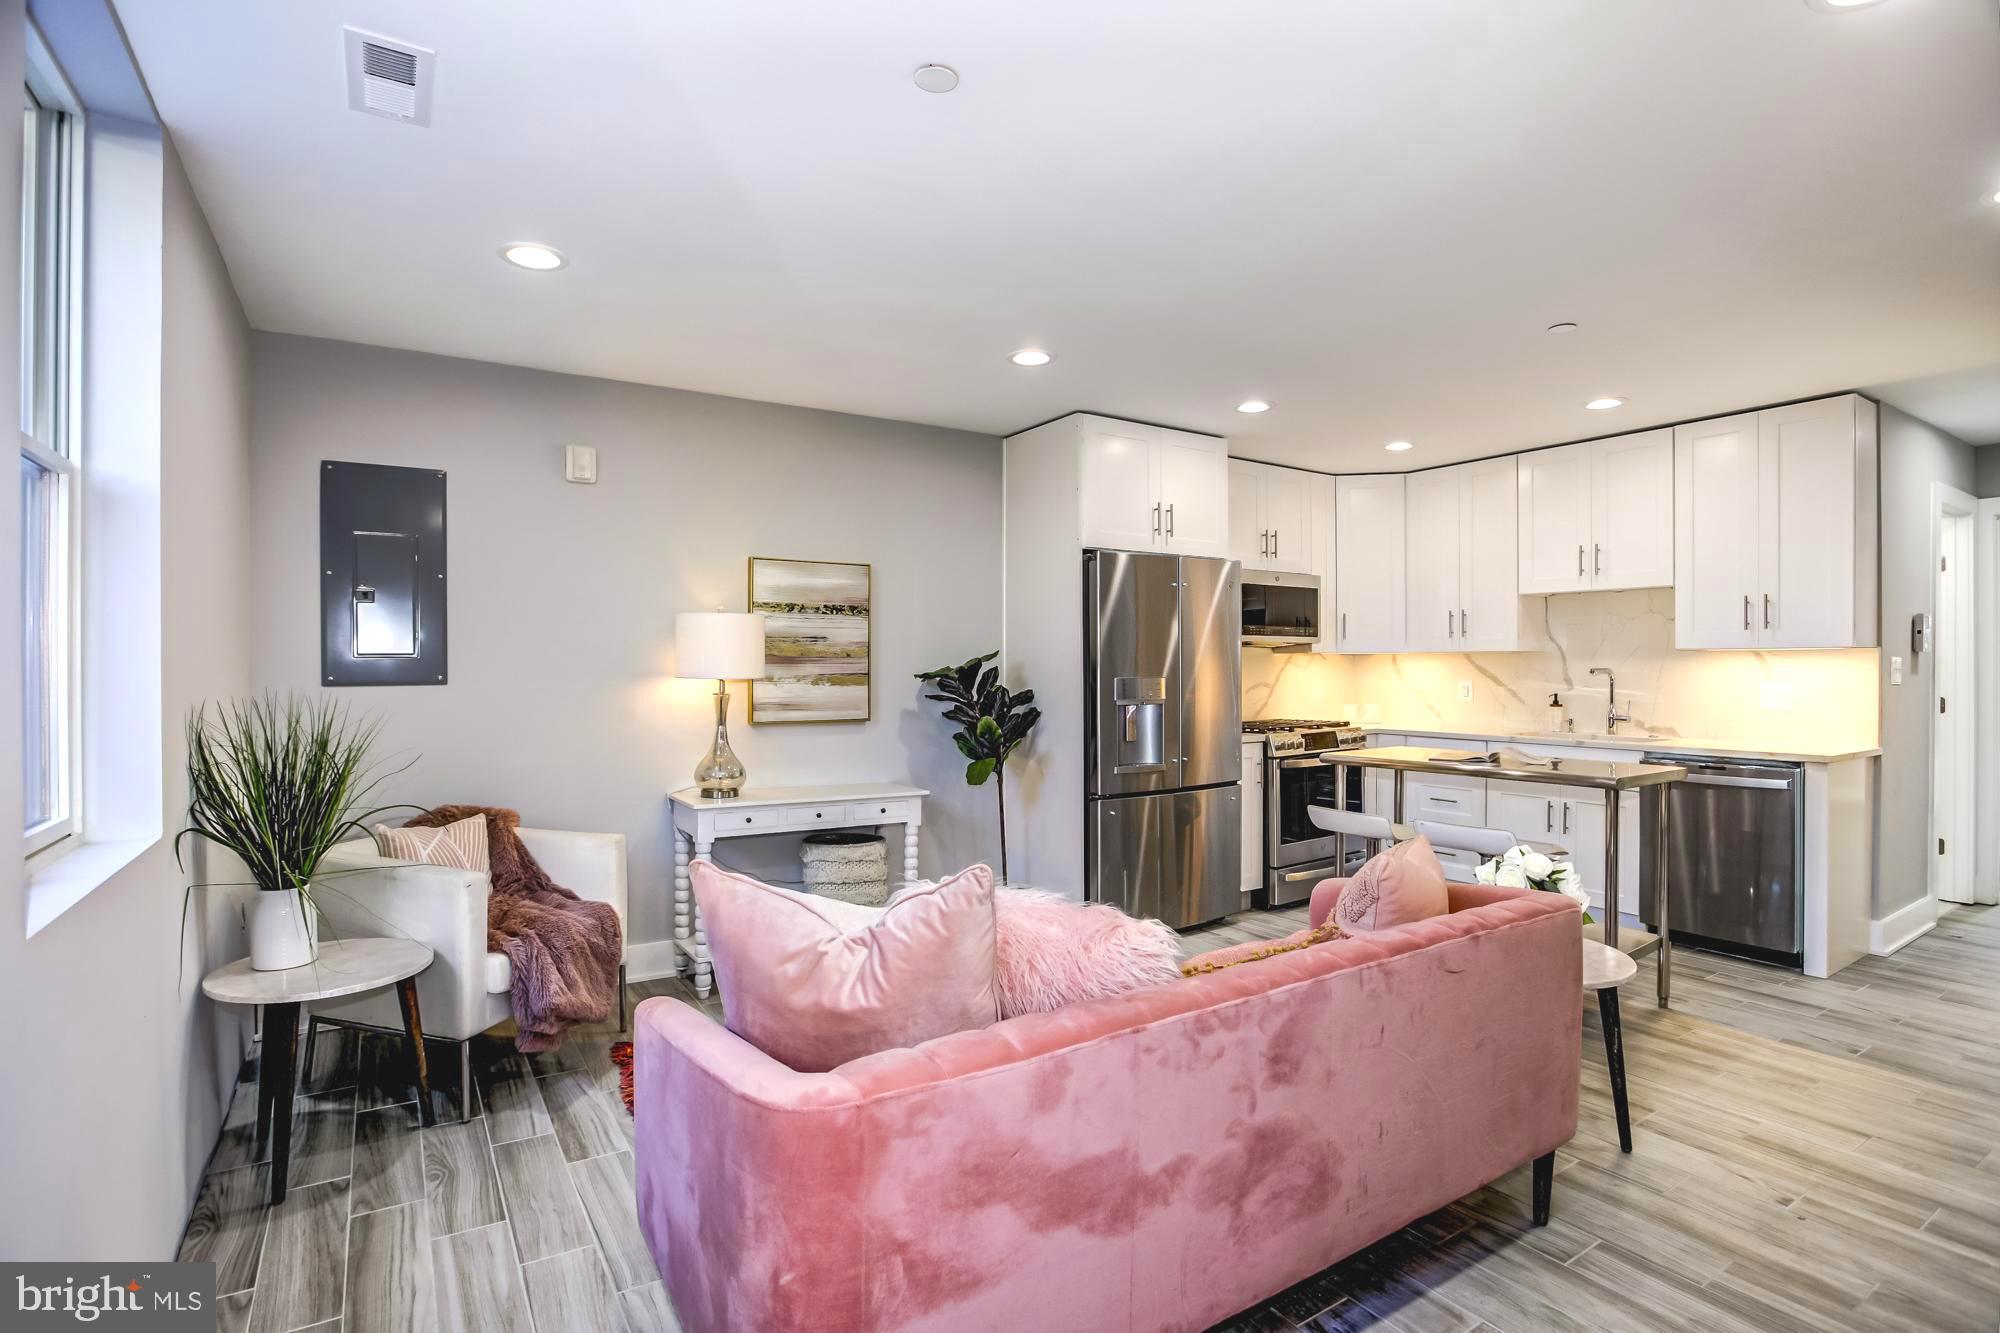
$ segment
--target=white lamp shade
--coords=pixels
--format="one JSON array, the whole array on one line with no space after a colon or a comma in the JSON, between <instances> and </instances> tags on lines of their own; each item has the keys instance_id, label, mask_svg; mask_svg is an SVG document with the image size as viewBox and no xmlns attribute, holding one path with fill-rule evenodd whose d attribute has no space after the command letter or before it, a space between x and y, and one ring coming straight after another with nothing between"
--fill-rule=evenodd
<instances>
[{"instance_id":1,"label":"white lamp shade","mask_svg":"<svg viewBox=\"0 0 2000 1333\"><path fill-rule=\"evenodd\" d=\"M765 617L762 613L686 612L675 614L676 677L723 680L748 680L765 678Z\"/></svg>"}]
</instances>

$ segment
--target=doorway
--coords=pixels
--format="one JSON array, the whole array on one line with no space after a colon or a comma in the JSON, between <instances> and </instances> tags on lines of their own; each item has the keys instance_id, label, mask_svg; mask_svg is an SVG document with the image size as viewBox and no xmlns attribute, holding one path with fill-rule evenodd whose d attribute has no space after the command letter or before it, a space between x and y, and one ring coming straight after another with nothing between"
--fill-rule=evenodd
<instances>
[{"instance_id":1,"label":"doorway","mask_svg":"<svg viewBox=\"0 0 2000 1333\"><path fill-rule=\"evenodd\" d=\"M1978 501L1962 492L1940 485L1935 490L1933 533L1934 569L1932 695L1932 897L1941 903L1976 902L1977 843L1975 791L1978 777L1976 591L1978 584Z\"/></svg>"},{"instance_id":2,"label":"doorway","mask_svg":"<svg viewBox=\"0 0 2000 1333\"><path fill-rule=\"evenodd\" d=\"M1977 640L1977 734L1980 738L1976 792L1985 794L1988 817L1980 821L1974 900L1984 904L2000 904L2000 818L1994 817L1992 808L2000 797L2000 497L1979 501L1976 523L1978 568L1974 591Z\"/></svg>"}]
</instances>

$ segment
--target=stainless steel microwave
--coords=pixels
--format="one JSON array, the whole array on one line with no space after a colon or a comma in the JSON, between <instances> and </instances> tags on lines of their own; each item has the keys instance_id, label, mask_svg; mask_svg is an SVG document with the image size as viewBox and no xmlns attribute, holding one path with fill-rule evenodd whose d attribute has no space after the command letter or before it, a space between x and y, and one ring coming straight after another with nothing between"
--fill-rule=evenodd
<instances>
[{"instance_id":1,"label":"stainless steel microwave","mask_svg":"<svg viewBox=\"0 0 2000 1333\"><path fill-rule=\"evenodd\" d=\"M1322 580L1316 575L1245 569L1241 576L1241 636L1242 644L1273 647L1309 645L1322 639Z\"/></svg>"}]
</instances>

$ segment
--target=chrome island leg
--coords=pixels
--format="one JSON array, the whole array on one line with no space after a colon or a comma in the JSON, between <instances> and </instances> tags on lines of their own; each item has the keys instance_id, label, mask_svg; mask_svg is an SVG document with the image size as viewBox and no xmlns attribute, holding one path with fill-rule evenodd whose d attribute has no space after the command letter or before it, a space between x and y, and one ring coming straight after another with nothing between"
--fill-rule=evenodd
<instances>
[{"instance_id":1,"label":"chrome island leg","mask_svg":"<svg viewBox=\"0 0 2000 1333\"><path fill-rule=\"evenodd\" d=\"M1657 961L1657 991L1659 1008L1669 1007L1671 987L1671 947L1669 913L1671 895L1668 889L1670 862L1668 825L1671 807L1669 795L1672 783L1663 783L1656 786L1658 804L1657 831L1655 850L1656 922L1659 938Z\"/></svg>"},{"instance_id":2,"label":"chrome island leg","mask_svg":"<svg viewBox=\"0 0 2000 1333\"><path fill-rule=\"evenodd\" d=\"M1619 872L1621 809L1620 794L1615 788L1606 792L1604 827L1604 855L1602 889L1605 922L1602 942L1611 949L1618 949L1620 883Z\"/></svg>"}]
</instances>

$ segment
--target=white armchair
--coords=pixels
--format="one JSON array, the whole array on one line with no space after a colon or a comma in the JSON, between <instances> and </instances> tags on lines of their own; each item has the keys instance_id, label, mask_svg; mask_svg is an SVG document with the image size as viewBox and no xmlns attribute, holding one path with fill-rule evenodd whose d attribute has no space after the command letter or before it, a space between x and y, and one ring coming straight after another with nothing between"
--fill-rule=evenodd
<instances>
[{"instance_id":1,"label":"white armchair","mask_svg":"<svg viewBox=\"0 0 2000 1333\"><path fill-rule=\"evenodd\" d=\"M490 878L484 873L392 860L378 855L372 839L365 837L337 845L326 854L314 879L314 896L323 914L322 930L345 936L400 936L428 944L436 954L431 966L415 978L424 1035L458 1042L461 1088L470 1088L470 1039L510 1016L511 967L506 955L486 950ZM519 827L521 842L555 882L585 899L612 904L623 932L627 921L626 839L622 834L567 832ZM402 1020L395 994L391 989L314 1005L308 1019L307 1062L319 1020L401 1031ZM621 955L618 1004L619 1029L626 1027L625 969Z\"/></svg>"}]
</instances>

